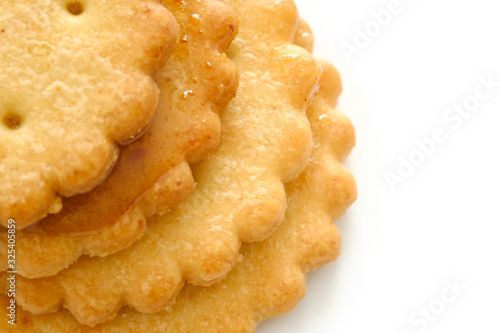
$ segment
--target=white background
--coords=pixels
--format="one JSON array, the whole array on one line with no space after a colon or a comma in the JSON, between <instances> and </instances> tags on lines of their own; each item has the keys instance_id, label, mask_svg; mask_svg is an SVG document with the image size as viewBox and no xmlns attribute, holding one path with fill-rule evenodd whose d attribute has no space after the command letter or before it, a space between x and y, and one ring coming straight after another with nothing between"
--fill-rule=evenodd
<instances>
[{"instance_id":1,"label":"white background","mask_svg":"<svg viewBox=\"0 0 500 333\"><path fill-rule=\"evenodd\" d=\"M343 237L342 254L338 261L308 275L308 295L291 313L261 324L258 333L340 333L363 332L377 333L452 332L500 332L500 194L500 148L500 85L459 123L444 118L455 105L471 102L482 76L500 83L500 11L495 0L400 0L400 10L381 31L372 30L370 41L348 60L341 48L343 42L355 46L356 29L374 28L372 13L388 8L391 0L296 0L300 13L312 25L316 38L316 54L333 62L342 75L344 90L338 107L351 118L357 130L357 145L347 163L358 183L359 199L338 223ZM440 128L446 136L409 176L405 175L392 191L385 177L387 172L398 174L399 160L419 157L417 141L426 141ZM457 296L447 289L447 283L457 283L466 290L456 291ZM427 318L419 311L430 311Z\"/></svg>"}]
</instances>

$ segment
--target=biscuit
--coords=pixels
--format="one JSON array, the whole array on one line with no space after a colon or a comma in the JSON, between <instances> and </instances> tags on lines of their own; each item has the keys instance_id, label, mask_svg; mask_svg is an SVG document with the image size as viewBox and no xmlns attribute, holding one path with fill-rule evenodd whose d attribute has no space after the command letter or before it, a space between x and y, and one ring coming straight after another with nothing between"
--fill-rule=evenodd
<instances>
[{"instance_id":1,"label":"biscuit","mask_svg":"<svg viewBox=\"0 0 500 333\"><path fill-rule=\"evenodd\" d=\"M312 146L312 134L305 112L317 85L321 71L319 66L307 51L293 44L298 21L296 7L292 1L251 1L234 0L226 2L240 15L240 30L229 51L240 72L240 81L237 95L221 115L223 132L221 145L216 152L192 168L197 188L186 200L166 215L149 218L144 236L130 247L118 253L102 258L81 257L76 263L52 277L31 280L18 277L17 299L20 305L34 313L52 312L62 306L70 310L83 324L94 325L113 318L122 305L128 305L142 312L156 312L172 304L185 281L197 285L207 286L221 280L238 261L241 242L261 241L275 231L283 219L286 203L284 184L295 178L307 164Z\"/></svg>"},{"instance_id":2,"label":"biscuit","mask_svg":"<svg viewBox=\"0 0 500 333\"><path fill-rule=\"evenodd\" d=\"M5 0L0 2L0 57L2 64L0 79L0 224L5 227L9 218L16 220L16 228L22 229L46 216L61 211L61 196L70 196L87 191L97 185L108 173L118 156L117 143L124 143L139 135L149 122L157 106L159 90L152 77L172 51L177 39L177 25L172 15L156 0L102 1L33 0L29 1Z\"/></svg>"},{"instance_id":3,"label":"biscuit","mask_svg":"<svg viewBox=\"0 0 500 333\"><path fill-rule=\"evenodd\" d=\"M235 95L238 81L236 67L225 53L237 30L237 22L231 11L224 5L216 1L193 2L166 1L163 5L174 14L180 26L181 39L170 59L158 72L155 77L160 89L159 107L147 131L138 139L122 149L121 155L112 172L105 181L90 192L62 200L65 208L58 214L49 216L27 231L18 232L18 255L17 268L20 275L31 278L50 276L67 267L82 254L94 256L105 256L127 247L142 236L146 226L145 218L152 215L164 213L179 204L193 191L195 186L189 165L198 162L216 149L220 142L221 125L218 114ZM6 230L2 230L1 242L6 242L6 237ZM0 256L0 261L3 265L6 261Z\"/></svg>"},{"instance_id":4,"label":"biscuit","mask_svg":"<svg viewBox=\"0 0 500 333\"><path fill-rule=\"evenodd\" d=\"M12 332L59 332L63 333L76 332L170 332L174 333L183 332L255 332L257 325L260 321L280 315L291 310L305 294L305 273L336 259L340 252L340 235L333 221L340 217L355 199L357 194L355 182L351 174L341 163L349 153L354 144L354 130L349 120L336 109L336 101L341 89L339 76L335 69L325 61L320 61L323 69L318 96L308 111L314 138L314 146L309 164L297 179L286 186L288 206L284 221L277 231L264 241L242 245L241 251L242 259L223 281L209 287L196 287L188 284L178 296L176 303L170 308L154 314L144 314L129 308L123 308L115 319L92 328L81 324L65 309L52 314L36 315L18 309L18 327ZM7 298L2 295L2 312L7 308ZM0 327L7 327L6 321L2 321Z\"/></svg>"}]
</instances>

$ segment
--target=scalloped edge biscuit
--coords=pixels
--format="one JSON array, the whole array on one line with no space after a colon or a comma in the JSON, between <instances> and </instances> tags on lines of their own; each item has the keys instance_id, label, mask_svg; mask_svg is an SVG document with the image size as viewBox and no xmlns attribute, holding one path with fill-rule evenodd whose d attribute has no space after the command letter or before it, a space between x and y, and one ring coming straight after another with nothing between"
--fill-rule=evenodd
<instances>
[{"instance_id":1,"label":"scalloped edge biscuit","mask_svg":"<svg viewBox=\"0 0 500 333\"><path fill-rule=\"evenodd\" d=\"M185 200L195 187L189 164L197 163L217 149L220 142L221 129L219 113L235 95L238 82L237 68L225 54L238 29L238 22L227 6L217 1L183 3L164 1L164 5L178 18L182 40L167 63L155 76L161 91L158 109L147 132L137 141L124 148L120 160L107 180L92 191L82 196L70 198L62 212L42 221L50 229L18 231L17 247L19 254L16 268L21 276L32 278L51 276L66 268L83 254L103 257L128 247L144 235L146 217L156 214L163 214ZM110 226L96 232L82 232L76 235L57 235L59 225L83 223L87 221L101 222L113 205L107 199L116 200L124 196L133 206ZM135 181L145 173L151 178L160 176L151 187L139 192L140 199L122 187L133 186L134 194L142 184ZM0 269L7 270L7 259L5 254L0 256ZM6 229L0 231L0 244L6 244ZM184 90L193 92L184 97Z\"/></svg>"},{"instance_id":2,"label":"scalloped edge biscuit","mask_svg":"<svg viewBox=\"0 0 500 333\"><path fill-rule=\"evenodd\" d=\"M50 214L58 213L62 209L61 196L70 196L90 190L104 179L118 157L116 143L127 141L136 136L146 127L156 109L159 90L152 77L173 50L177 37L177 25L172 15L157 0L136 0L125 3L117 0L103 2L73 1L82 5L78 12L71 12L69 1L32 0L30 4L4 0L0 6L0 35L2 46L2 71L0 75L0 181L0 225L6 227L8 219L15 219L17 229L22 229Z\"/></svg>"},{"instance_id":3,"label":"scalloped edge biscuit","mask_svg":"<svg viewBox=\"0 0 500 333\"><path fill-rule=\"evenodd\" d=\"M336 109L336 101L341 89L339 76L335 69L325 61L321 61L324 71L321 79L319 95L308 111L313 131L315 146L308 166L297 179L287 185L288 207L284 222L274 234L264 241L242 246L242 259L222 282L209 287L186 286L179 295L175 304L170 308L154 314L140 313L129 308L123 308L115 319L92 328L81 324L65 309L56 313L37 316L24 311L18 313L20 330L27 333L36 332L45 333L57 331L63 333L75 332L102 333L127 332L208 332L255 332L257 325L260 321L281 315L291 310L305 294L305 277L306 273L336 259L340 252L340 235L334 223L356 199L357 194L355 182L351 174L341 163L354 145L354 130L349 120ZM7 307L7 298L2 296L2 309Z\"/></svg>"},{"instance_id":4,"label":"scalloped edge biscuit","mask_svg":"<svg viewBox=\"0 0 500 333\"><path fill-rule=\"evenodd\" d=\"M291 0L274 1L270 3L262 0L249 3L242 1L226 1L240 16L240 32L229 50L240 72L240 83L238 93L221 117L224 138L218 151L194 167L192 171L198 187L187 200L165 215L148 219L148 227L143 237L129 248L105 258L81 257L74 265L52 277L32 280L18 278L18 302L30 311L37 313L56 311L60 305L70 310L83 324L94 325L114 317L121 306L129 305L143 312L156 312L173 303L185 280L193 284L206 286L220 281L238 261L241 243L260 241L275 231L283 219L286 207L286 196L284 184L295 178L307 164L312 146L312 134L305 112L315 92L321 71L320 67L306 50L293 44L299 20L295 5Z\"/></svg>"}]
</instances>

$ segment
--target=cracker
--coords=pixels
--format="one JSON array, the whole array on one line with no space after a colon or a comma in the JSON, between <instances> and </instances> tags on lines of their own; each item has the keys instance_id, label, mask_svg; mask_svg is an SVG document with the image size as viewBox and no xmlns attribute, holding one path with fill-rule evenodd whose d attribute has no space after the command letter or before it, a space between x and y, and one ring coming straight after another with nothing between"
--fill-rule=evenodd
<instances>
[{"instance_id":1,"label":"cracker","mask_svg":"<svg viewBox=\"0 0 500 333\"><path fill-rule=\"evenodd\" d=\"M120 307L127 304L142 312L156 312L172 304L185 281L197 285L210 285L222 279L238 261L240 243L260 241L275 231L283 219L286 203L284 184L295 178L306 165L312 146L312 135L305 111L315 90L321 70L311 55L305 50L293 44L298 18L295 6L292 1L249 1L227 1L240 15L240 32L229 50L240 72L240 83L238 93L221 116L223 132L221 145L217 152L194 167L192 171L198 186L187 200L163 216L150 218L144 236L132 246L118 253L102 258L81 257L76 263L52 277L31 280L18 278L18 302L31 312L40 313L55 311L62 305L69 310L83 323L94 325L114 317Z\"/></svg>"},{"instance_id":2,"label":"cracker","mask_svg":"<svg viewBox=\"0 0 500 333\"><path fill-rule=\"evenodd\" d=\"M30 1L4 0L0 3L0 57L2 64L0 79L0 225L6 226L9 218L15 219L17 228L21 229L39 220L50 213L61 211L61 196L70 196L90 190L106 176L118 156L117 142L123 143L137 136L148 124L157 106L158 88L152 77L173 50L177 37L177 26L172 15L156 0L100 1L34 0Z\"/></svg>"},{"instance_id":3,"label":"cracker","mask_svg":"<svg viewBox=\"0 0 500 333\"><path fill-rule=\"evenodd\" d=\"M169 309L153 314L140 313L129 308L123 308L115 319L92 328L81 324L65 309L52 314L36 316L25 311L18 313L18 332L62 332L109 332L184 332L255 332L257 325L260 321L280 315L292 309L305 294L305 273L336 259L340 251L340 235L333 221L339 218L356 198L356 186L352 175L341 164L354 144L354 130L349 120L336 109L336 101L341 89L339 75L328 62L321 61L323 70L318 97L308 110L308 116L311 122L315 144L309 165L296 180L287 185L288 207L284 222L276 232L263 242L242 245L242 259L222 282L209 287L186 286L179 295L175 304ZM6 300L3 296L1 308L6 309Z\"/></svg>"},{"instance_id":4,"label":"cracker","mask_svg":"<svg viewBox=\"0 0 500 333\"><path fill-rule=\"evenodd\" d=\"M225 53L237 30L237 22L231 11L224 5L216 1L194 2L169 1L162 2L175 16L180 26L181 39L172 56L158 72L155 77L160 89L159 107L147 132L137 140L122 149L120 158L106 181L88 193L63 200L64 208L59 214L50 216L38 223L35 229L18 232L18 255L17 268L20 275L31 278L50 276L67 267L81 255L105 256L125 248L141 237L146 227L145 218L154 214L164 213L184 200L194 189L194 182L189 165L198 162L214 151L219 145L221 131L219 113L235 95L238 80L236 67ZM6 230L1 230L0 235L1 243L6 241ZM0 263L6 264L7 260L0 256Z\"/></svg>"}]
</instances>

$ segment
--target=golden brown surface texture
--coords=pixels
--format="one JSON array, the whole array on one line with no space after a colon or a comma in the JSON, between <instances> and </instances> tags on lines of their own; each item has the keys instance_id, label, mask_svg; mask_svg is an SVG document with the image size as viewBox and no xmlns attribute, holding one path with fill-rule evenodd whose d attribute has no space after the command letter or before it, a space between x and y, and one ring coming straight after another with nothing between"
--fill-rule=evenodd
<instances>
[{"instance_id":1,"label":"golden brown surface texture","mask_svg":"<svg viewBox=\"0 0 500 333\"><path fill-rule=\"evenodd\" d=\"M63 200L63 210L58 214L49 216L29 230L19 231L17 245L18 252L17 269L20 275L31 278L50 276L69 266L82 254L102 257L128 247L144 234L146 217L156 214L163 214L183 201L194 189L195 185L189 165L198 162L214 151L219 146L221 131L219 113L235 95L238 80L236 67L225 53L237 30L237 21L227 7L216 1L181 1L165 0L162 4L173 13L179 23L180 41L170 59L154 76L160 89L159 107L148 129L139 139L124 147L113 171L105 181L90 192ZM6 230L0 230L0 247L6 240ZM5 265L7 261L5 255L0 255L0 265Z\"/></svg>"},{"instance_id":2,"label":"golden brown surface texture","mask_svg":"<svg viewBox=\"0 0 500 333\"><path fill-rule=\"evenodd\" d=\"M195 166L192 171L198 186L187 200L163 216L149 218L144 236L130 247L118 253L102 258L81 257L76 263L52 277L31 280L18 277L17 295L19 304L36 314L56 311L62 305L83 323L94 325L113 318L122 305L127 305L141 312L156 312L172 304L185 281L197 285L207 286L221 280L240 259L239 252L241 243L260 241L275 231L283 219L286 206L285 184L298 176L308 162L312 145L312 134L305 112L319 80L320 67L306 50L293 44L299 19L293 1L228 1L240 18L240 32L230 48L230 53L241 74L238 93L221 115L222 129L222 142L218 151Z\"/></svg>"},{"instance_id":3,"label":"golden brown surface texture","mask_svg":"<svg viewBox=\"0 0 500 333\"><path fill-rule=\"evenodd\" d=\"M2 68L0 74L0 225L6 226L9 218L15 219L17 228L22 229L46 216L61 211L61 196L70 196L90 190L104 178L118 157L117 143L123 143L139 135L149 122L157 106L159 90L152 77L172 51L177 39L177 25L172 15L157 0L103 1L81 1L81 6L69 5L69 1L57 0L1 0L0 5L0 56Z\"/></svg>"},{"instance_id":4,"label":"golden brown surface texture","mask_svg":"<svg viewBox=\"0 0 500 333\"><path fill-rule=\"evenodd\" d=\"M261 321L288 312L305 294L305 273L337 258L340 250L340 236L333 221L339 218L356 198L356 185L350 172L341 165L355 143L354 130L349 120L334 108L341 89L339 76L335 69L325 61L320 61L323 71L317 98L307 111L313 133L314 146L309 164L297 179L288 184L286 188L288 207L284 221L277 231L264 241L243 245L241 251L242 259L223 281L209 287L186 286L179 295L175 304L167 310L152 314L141 313L129 308L123 308L115 319L92 328L81 324L66 310L44 315L34 315L18 309L18 325L12 332L39 333L59 332L64 333L104 332L198 333L255 332L257 324ZM7 298L2 295L1 309L7 309ZM6 321L1 321L0 328L7 329Z\"/></svg>"}]
</instances>

